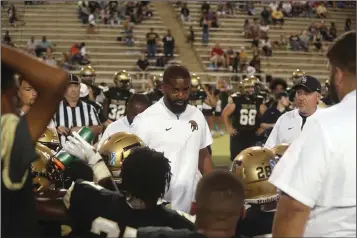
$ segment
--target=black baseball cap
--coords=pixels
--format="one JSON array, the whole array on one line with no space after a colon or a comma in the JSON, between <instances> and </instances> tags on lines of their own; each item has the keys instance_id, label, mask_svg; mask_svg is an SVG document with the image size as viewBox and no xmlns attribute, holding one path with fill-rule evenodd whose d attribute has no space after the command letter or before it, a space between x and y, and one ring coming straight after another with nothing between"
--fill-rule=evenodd
<instances>
[{"instance_id":1,"label":"black baseball cap","mask_svg":"<svg viewBox=\"0 0 357 238\"><path fill-rule=\"evenodd\" d=\"M79 80L78 76L75 75L71 73L69 74L70 78L69 76L70 84L80 84L80 80Z\"/></svg>"},{"instance_id":2,"label":"black baseball cap","mask_svg":"<svg viewBox=\"0 0 357 238\"><path fill-rule=\"evenodd\" d=\"M321 84L319 80L314 77L309 75L305 75L298 79L297 83L292 87L292 90L296 90L299 88L303 88L310 92L321 92Z\"/></svg>"}]
</instances>

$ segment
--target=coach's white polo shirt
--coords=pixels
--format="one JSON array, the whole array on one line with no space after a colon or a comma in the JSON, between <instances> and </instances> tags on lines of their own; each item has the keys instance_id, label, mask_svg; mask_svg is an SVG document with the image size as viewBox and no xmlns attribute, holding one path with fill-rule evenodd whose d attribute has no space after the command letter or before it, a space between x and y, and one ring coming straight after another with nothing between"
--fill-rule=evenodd
<instances>
[{"instance_id":1,"label":"coach's white polo shirt","mask_svg":"<svg viewBox=\"0 0 357 238\"><path fill-rule=\"evenodd\" d=\"M98 144L97 149L101 148L100 147L107 138L112 135L119 132L130 132L130 125L128 120L126 116L125 116L108 125L108 126L104 132Z\"/></svg>"},{"instance_id":2,"label":"coach's white polo shirt","mask_svg":"<svg viewBox=\"0 0 357 238\"><path fill-rule=\"evenodd\" d=\"M303 120L299 113L299 109L294 109L294 110L287 112L280 116L273 128L273 129L268 138L264 146L265 147L271 149L275 147L277 145L284 143L290 144L300 135L302 126ZM322 109L317 108L317 109L314 114ZM306 119L309 120L309 117Z\"/></svg>"},{"instance_id":3,"label":"coach's white polo shirt","mask_svg":"<svg viewBox=\"0 0 357 238\"><path fill-rule=\"evenodd\" d=\"M305 237L347 237L349 236L356 237L356 90L349 94L338 104L329 108L322 110L318 113L311 116L304 127L304 129L298 139L290 146L274 169L269 181L290 196L312 209L304 234Z\"/></svg>"},{"instance_id":4,"label":"coach's white polo shirt","mask_svg":"<svg viewBox=\"0 0 357 238\"><path fill-rule=\"evenodd\" d=\"M171 167L172 177L169 191L165 195L165 200L170 201L173 209L182 211L187 213L190 211L191 203L194 198L197 182L197 176L199 153L200 149L204 148L212 144L212 138L206 121L201 111L195 107L188 105L185 111L178 116L173 113L166 107L162 98L156 103L137 116L132 124L132 132L141 138L148 147L164 153L165 157L169 159L171 163Z\"/></svg>"}]
</instances>

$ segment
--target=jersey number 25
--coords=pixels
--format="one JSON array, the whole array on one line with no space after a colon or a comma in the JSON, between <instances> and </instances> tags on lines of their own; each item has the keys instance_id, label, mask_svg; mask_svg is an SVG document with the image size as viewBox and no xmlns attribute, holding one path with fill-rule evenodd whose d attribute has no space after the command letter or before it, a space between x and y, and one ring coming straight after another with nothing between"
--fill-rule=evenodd
<instances>
[{"instance_id":1,"label":"jersey number 25","mask_svg":"<svg viewBox=\"0 0 357 238\"><path fill-rule=\"evenodd\" d=\"M123 105L110 104L109 107L110 112L108 116L110 120L116 120L124 116L126 107L127 106Z\"/></svg>"},{"instance_id":2,"label":"jersey number 25","mask_svg":"<svg viewBox=\"0 0 357 238\"><path fill-rule=\"evenodd\" d=\"M241 109L240 112L240 125L246 126L247 125L254 126L256 122L256 117L257 111L254 109L249 109L251 110L245 109Z\"/></svg>"}]
</instances>

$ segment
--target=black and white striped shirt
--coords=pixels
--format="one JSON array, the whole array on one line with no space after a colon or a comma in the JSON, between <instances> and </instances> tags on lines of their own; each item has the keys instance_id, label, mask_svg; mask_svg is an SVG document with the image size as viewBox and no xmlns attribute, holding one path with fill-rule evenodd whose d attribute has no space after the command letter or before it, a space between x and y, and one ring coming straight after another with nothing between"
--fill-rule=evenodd
<instances>
[{"instance_id":1,"label":"black and white striped shirt","mask_svg":"<svg viewBox=\"0 0 357 238\"><path fill-rule=\"evenodd\" d=\"M100 121L96 109L91 105L81 100L80 99L75 107L71 107L65 99L60 102L59 107L57 111L54 116L54 120L56 127L63 126L69 129L73 127L78 127L89 126L100 125ZM66 136L60 134L60 139L62 146L66 140Z\"/></svg>"}]
</instances>

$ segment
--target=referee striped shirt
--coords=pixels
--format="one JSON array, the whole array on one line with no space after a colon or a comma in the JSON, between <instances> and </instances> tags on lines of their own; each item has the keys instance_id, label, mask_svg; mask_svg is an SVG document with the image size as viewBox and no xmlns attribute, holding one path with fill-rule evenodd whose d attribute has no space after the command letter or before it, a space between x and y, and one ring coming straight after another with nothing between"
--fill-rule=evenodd
<instances>
[{"instance_id":1,"label":"referee striped shirt","mask_svg":"<svg viewBox=\"0 0 357 238\"><path fill-rule=\"evenodd\" d=\"M76 127L91 126L100 125L100 121L96 109L91 105L81 100L78 101L76 107L71 107L66 100L62 100L59 105L57 112L55 114L54 119L56 127L63 126L69 129ZM62 146L66 140L66 136L62 135L59 135Z\"/></svg>"}]
</instances>

